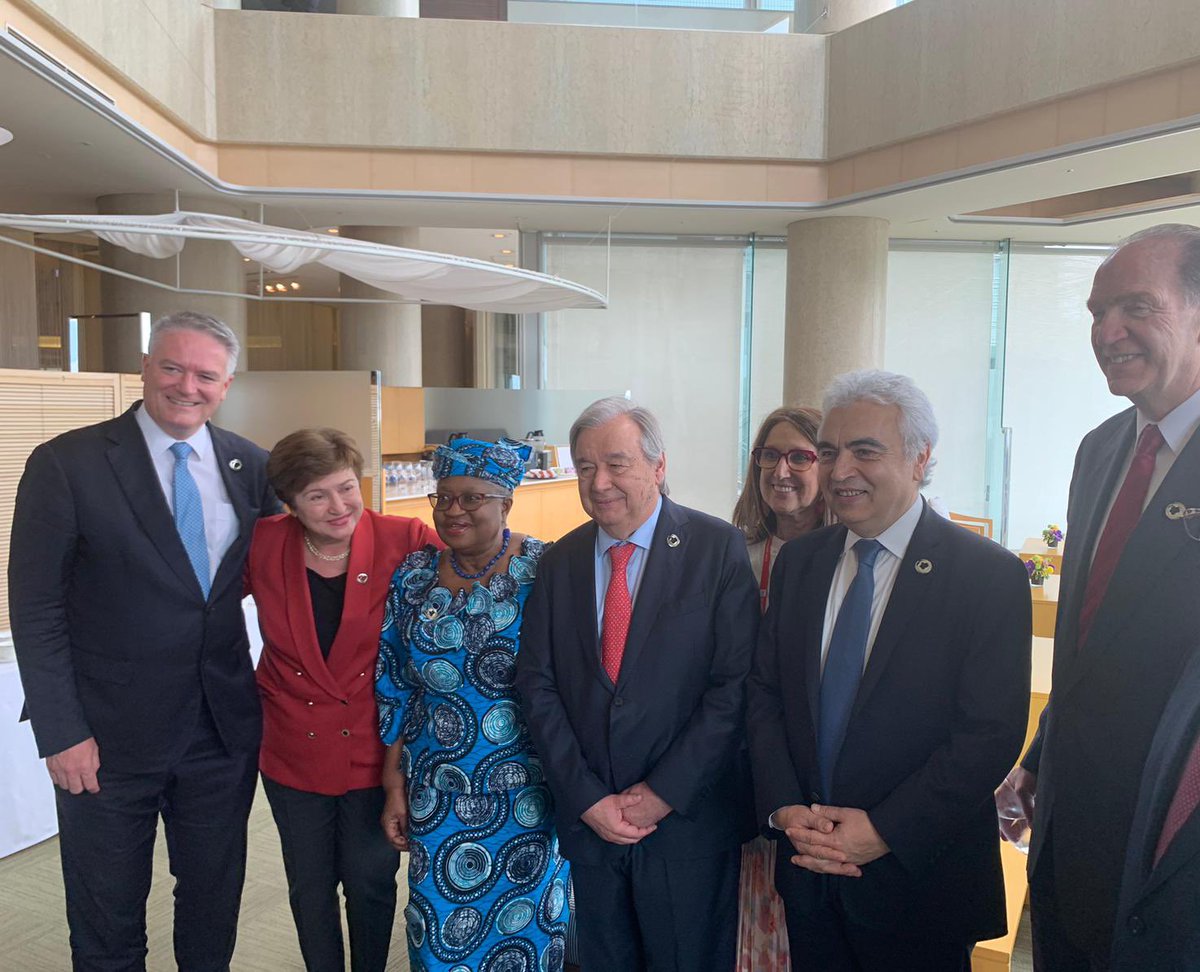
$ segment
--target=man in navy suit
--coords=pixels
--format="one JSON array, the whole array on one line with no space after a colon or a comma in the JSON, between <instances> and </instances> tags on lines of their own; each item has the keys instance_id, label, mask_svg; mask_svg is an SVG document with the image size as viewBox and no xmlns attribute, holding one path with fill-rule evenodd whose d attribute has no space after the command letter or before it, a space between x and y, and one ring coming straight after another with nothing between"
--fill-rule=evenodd
<instances>
[{"instance_id":1,"label":"man in navy suit","mask_svg":"<svg viewBox=\"0 0 1200 972\"><path fill-rule=\"evenodd\" d=\"M280 509L266 482L264 451L245 439L207 424L231 384L238 354L238 340L224 323L202 314L179 313L156 322L143 363L144 399L116 419L63 434L33 450L18 488L11 541L9 591L14 642L35 738L55 785L73 968L98 972L145 969L145 912L158 816L164 821L175 888L175 959L185 972L228 970L234 944L246 853L246 823L254 791L261 716L241 606L243 565L256 518Z\"/></svg>"},{"instance_id":2,"label":"man in navy suit","mask_svg":"<svg viewBox=\"0 0 1200 972\"><path fill-rule=\"evenodd\" d=\"M1025 568L1013 554L934 513L918 494L929 470L938 432L929 400L908 378L878 370L840 375L826 393L817 449L821 490L841 523L790 541L779 554L748 691L748 728L759 819L783 842L776 858L776 886L784 903L792 961L796 967L845 972L891 969L915 972L968 972L973 943L1005 933L1004 891L992 794L1019 753L1026 727L1029 698L1031 605Z\"/></svg>"},{"instance_id":3,"label":"man in navy suit","mask_svg":"<svg viewBox=\"0 0 1200 972\"><path fill-rule=\"evenodd\" d=\"M998 797L1018 797L1033 822L1029 864L1035 966L1048 972L1107 969L1110 963L1119 892L1142 775L1163 710L1196 646L1200 622L1200 547L1172 511L1200 506L1200 317L1200 229L1166 224L1131 236L1098 268L1089 300L1092 349L1112 391L1134 405L1089 432L1079 446L1068 501L1068 521L1055 640L1052 694L1036 738Z\"/></svg>"},{"instance_id":4,"label":"man in navy suit","mask_svg":"<svg viewBox=\"0 0 1200 972\"><path fill-rule=\"evenodd\" d=\"M734 968L740 845L752 828L749 785L742 751L744 692L758 621L757 592L740 533L725 522L673 503L666 495L666 459L658 422L649 412L619 397L594 402L574 423L570 436L582 502L593 521L569 533L545 553L525 613L516 673L526 719L555 801L560 849L572 863L581 967L593 970L704 972Z\"/></svg>"}]
</instances>

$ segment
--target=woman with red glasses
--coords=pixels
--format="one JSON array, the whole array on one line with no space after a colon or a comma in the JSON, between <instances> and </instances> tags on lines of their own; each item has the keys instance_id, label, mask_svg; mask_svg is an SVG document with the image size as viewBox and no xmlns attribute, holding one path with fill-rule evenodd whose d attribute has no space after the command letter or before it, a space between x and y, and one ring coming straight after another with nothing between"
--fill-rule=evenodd
<instances>
[{"instance_id":1,"label":"woman with red glasses","mask_svg":"<svg viewBox=\"0 0 1200 972\"><path fill-rule=\"evenodd\" d=\"M751 564L760 582L760 607L766 611L772 567L783 544L829 522L818 486L816 444L821 412L805 407L781 407L765 417L755 437L741 493L731 520L745 535ZM739 914L738 972L788 972L790 967L783 905L774 887L775 842L760 836L744 846L740 881Z\"/></svg>"}]
</instances>

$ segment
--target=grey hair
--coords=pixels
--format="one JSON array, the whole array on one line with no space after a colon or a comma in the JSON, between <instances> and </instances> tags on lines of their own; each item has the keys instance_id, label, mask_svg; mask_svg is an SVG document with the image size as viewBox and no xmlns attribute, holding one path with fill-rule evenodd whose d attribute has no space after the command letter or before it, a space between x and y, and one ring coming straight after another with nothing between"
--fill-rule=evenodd
<instances>
[{"instance_id":1,"label":"grey hair","mask_svg":"<svg viewBox=\"0 0 1200 972\"><path fill-rule=\"evenodd\" d=\"M226 350L228 359L228 367L226 377L234 373L240 353L240 342L231 328L216 317L204 313L189 311L181 311L164 316L155 322L149 335L148 352L152 353L161 335L172 332L189 331L204 334L217 340Z\"/></svg>"},{"instance_id":2,"label":"grey hair","mask_svg":"<svg viewBox=\"0 0 1200 972\"><path fill-rule=\"evenodd\" d=\"M1116 248L1100 265L1105 265L1130 244L1149 239L1159 239L1175 241L1180 244L1181 252L1178 273L1181 290L1188 306L1200 305L1200 227L1179 223L1163 223L1141 230L1122 239Z\"/></svg>"},{"instance_id":3,"label":"grey hair","mask_svg":"<svg viewBox=\"0 0 1200 972\"><path fill-rule=\"evenodd\" d=\"M659 421L649 410L621 396L611 396L598 400L587 406L571 426L569 433L569 445L574 456L580 434L585 431L599 427L622 416L628 416L639 429L643 456L652 466L657 465L665 452L664 439ZM662 495L670 495L665 478L658 488Z\"/></svg>"},{"instance_id":4,"label":"grey hair","mask_svg":"<svg viewBox=\"0 0 1200 972\"><path fill-rule=\"evenodd\" d=\"M833 379L824 396L822 410L826 418L833 409L849 406L858 401L868 401L883 405L895 405L900 411L899 429L902 437L905 459L914 460L927 445L932 450L938 442L938 428L931 402L909 377L881 370L861 370L840 375ZM929 486L936 461L931 457L926 465L921 487Z\"/></svg>"}]
</instances>

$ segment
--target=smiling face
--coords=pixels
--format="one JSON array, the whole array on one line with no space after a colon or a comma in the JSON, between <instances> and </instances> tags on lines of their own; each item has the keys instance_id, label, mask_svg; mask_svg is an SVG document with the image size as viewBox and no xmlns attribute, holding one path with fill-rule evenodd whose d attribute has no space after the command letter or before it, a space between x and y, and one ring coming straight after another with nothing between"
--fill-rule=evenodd
<instances>
[{"instance_id":1,"label":"smiling face","mask_svg":"<svg viewBox=\"0 0 1200 972\"><path fill-rule=\"evenodd\" d=\"M1088 304L1093 320L1091 334L1093 350L1112 394L1126 397L1156 422L1200 388L1200 307L1188 304L1178 276L1183 247L1180 241L1167 238L1145 238L1125 246L1097 271Z\"/></svg>"},{"instance_id":2,"label":"smiling face","mask_svg":"<svg viewBox=\"0 0 1200 972\"><path fill-rule=\"evenodd\" d=\"M785 457L788 452L799 449L816 452L815 445L788 421L779 421L771 429L763 443L763 448L774 449L782 455L774 468L759 468L758 473L760 491L764 501L777 517L786 518L795 517L809 509L819 498L818 468L814 463L802 472L791 469Z\"/></svg>"},{"instance_id":3,"label":"smiling face","mask_svg":"<svg viewBox=\"0 0 1200 972\"><path fill-rule=\"evenodd\" d=\"M832 510L857 536L875 538L900 518L915 502L931 450L927 445L916 458L905 458L898 406L860 400L828 412L821 425L817 447L820 485Z\"/></svg>"},{"instance_id":4,"label":"smiling face","mask_svg":"<svg viewBox=\"0 0 1200 972\"><path fill-rule=\"evenodd\" d=\"M341 547L349 542L362 515L364 506L358 479L354 471L346 468L312 481L294 497L290 506L315 545L327 547Z\"/></svg>"},{"instance_id":5,"label":"smiling face","mask_svg":"<svg viewBox=\"0 0 1200 972\"><path fill-rule=\"evenodd\" d=\"M151 353L143 356L142 375L144 385L143 406L148 414L162 430L178 440L186 440L207 422L224 399L233 377L228 371L229 357L226 349L214 336L191 330L165 331L157 336Z\"/></svg>"},{"instance_id":6,"label":"smiling face","mask_svg":"<svg viewBox=\"0 0 1200 972\"><path fill-rule=\"evenodd\" d=\"M440 537L450 549L464 556L487 556L500 548L507 514L512 505L512 497L484 499L476 510L466 512L457 500L466 495L491 496L503 494L502 488L484 479L466 476L449 476L437 481L437 493L456 498L447 509L433 511L434 525Z\"/></svg>"},{"instance_id":7,"label":"smiling face","mask_svg":"<svg viewBox=\"0 0 1200 972\"><path fill-rule=\"evenodd\" d=\"M621 415L603 424L580 432L573 453L579 481L580 496L584 509L612 538L625 540L653 514L665 476L666 460L664 454L653 464L643 454L641 430L628 415Z\"/></svg>"}]
</instances>

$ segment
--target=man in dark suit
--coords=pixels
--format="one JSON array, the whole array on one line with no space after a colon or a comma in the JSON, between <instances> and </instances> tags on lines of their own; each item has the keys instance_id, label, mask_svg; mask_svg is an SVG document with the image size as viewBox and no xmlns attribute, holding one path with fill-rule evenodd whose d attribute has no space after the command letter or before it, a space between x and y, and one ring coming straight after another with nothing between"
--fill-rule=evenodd
<instances>
[{"instance_id":1,"label":"man in dark suit","mask_svg":"<svg viewBox=\"0 0 1200 972\"><path fill-rule=\"evenodd\" d=\"M1119 887L1142 770L1164 706L1193 650L1200 627L1200 547L1170 510L1200 505L1200 443L1193 433L1200 420L1200 229L1170 224L1141 232L1123 243L1098 269L1089 301L1092 347L1112 393L1126 397L1135 405L1091 430L1078 449L1068 504L1069 536L1065 547L1054 651L1052 695L1031 748L998 795L1020 800L1034 821L1029 860L1035 966L1056 972L1108 969Z\"/></svg>"},{"instance_id":2,"label":"man in dark suit","mask_svg":"<svg viewBox=\"0 0 1200 972\"><path fill-rule=\"evenodd\" d=\"M146 965L145 913L158 815L164 819L175 889L175 957L180 969L207 972L228 969L234 943L246 852L246 823L254 789L261 716L241 607L243 565L256 518L280 509L267 484L263 449L207 423L231 383L238 353L237 337L221 322L205 315L180 313L156 322L143 363L144 399L114 420L66 433L34 449L18 489L10 551L9 594L15 648L35 738L56 786L61 850L73 963L75 970L142 970Z\"/></svg>"},{"instance_id":3,"label":"man in dark suit","mask_svg":"<svg viewBox=\"0 0 1200 972\"><path fill-rule=\"evenodd\" d=\"M573 425L570 436L582 501L593 522L577 528L545 553L526 609L516 675L527 721L555 800L560 847L572 864L582 968L594 970L706 972L734 966L740 844L749 835L749 786L741 751L745 686L757 627L757 593L740 533L724 522L672 503L665 494L666 461L658 421L647 411L617 397L591 404Z\"/></svg>"},{"instance_id":4,"label":"man in dark suit","mask_svg":"<svg viewBox=\"0 0 1200 972\"><path fill-rule=\"evenodd\" d=\"M1200 792L1197 782L1197 740L1200 733L1200 652L1194 652L1167 704L1151 744L1136 803L1120 888L1111 967L1115 972L1200 968L1200 924L1195 913L1200 896L1200 816L1195 811Z\"/></svg>"},{"instance_id":5,"label":"man in dark suit","mask_svg":"<svg viewBox=\"0 0 1200 972\"><path fill-rule=\"evenodd\" d=\"M779 554L748 691L748 724L759 819L789 841L794 855L777 854L775 884L784 902L792 960L798 967L833 972L884 969L967 972L973 943L1005 932L1004 893L992 793L1018 754L1026 726L1029 697L1031 609L1026 572L1018 559L998 545L936 515L920 497L938 432L928 399L904 376L867 370L838 377L826 395L817 449L821 489L841 523L789 542Z\"/></svg>"}]
</instances>

